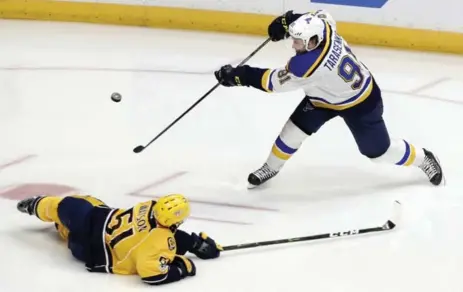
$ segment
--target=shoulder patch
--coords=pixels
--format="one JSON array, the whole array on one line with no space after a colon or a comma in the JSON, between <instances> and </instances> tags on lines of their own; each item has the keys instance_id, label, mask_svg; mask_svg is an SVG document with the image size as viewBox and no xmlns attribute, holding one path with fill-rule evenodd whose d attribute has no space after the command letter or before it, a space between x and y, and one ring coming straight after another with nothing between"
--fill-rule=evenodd
<instances>
[{"instance_id":1,"label":"shoulder patch","mask_svg":"<svg viewBox=\"0 0 463 292\"><path fill-rule=\"evenodd\" d=\"M168 240L168 247L170 251L171 249L171 251L175 249L176 247L176 243L174 238L172 237L168 237L167 242Z\"/></svg>"},{"instance_id":2,"label":"shoulder patch","mask_svg":"<svg viewBox=\"0 0 463 292\"><path fill-rule=\"evenodd\" d=\"M168 271L169 265L169 260L166 258L161 256L159 259L159 269L161 272L162 273L166 273Z\"/></svg>"},{"instance_id":3,"label":"shoulder patch","mask_svg":"<svg viewBox=\"0 0 463 292\"><path fill-rule=\"evenodd\" d=\"M292 57L289 61L287 65L287 70L293 74L294 76L302 78L302 77L306 77L308 76L304 76L309 72L314 70L311 68L313 68L320 54L320 52L319 54L320 49L316 49L313 51L304 53L304 54L297 55Z\"/></svg>"}]
</instances>

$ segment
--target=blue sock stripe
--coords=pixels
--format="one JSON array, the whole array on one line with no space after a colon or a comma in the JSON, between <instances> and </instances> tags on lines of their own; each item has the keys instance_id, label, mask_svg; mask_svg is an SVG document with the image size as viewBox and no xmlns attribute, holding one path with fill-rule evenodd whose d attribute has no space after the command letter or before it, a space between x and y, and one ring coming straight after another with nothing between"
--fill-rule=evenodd
<instances>
[{"instance_id":1,"label":"blue sock stripe","mask_svg":"<svg viewBox=\"0 0 463 292\"><path fill-rule=\"evenodd\" d=\"M296 152L297 150L298 149L294 149L288 146L281 140L280 135L275 142L275 145L283 152L287 154L292 154Z\"/></svg>"},{"instance_id":2,"label":"blue sock stripe","mask_svg":"<svg viewBox=\"0 0 463 292\"><path fill-rule=\"evenodd\" d=\"M405 153L402 159L397 163L395 164L398 165L403 165L409 158L411 152L410 149L410 145L404 140L403 140L405 144L406 148Z\"/></svg>"}]
</instances>

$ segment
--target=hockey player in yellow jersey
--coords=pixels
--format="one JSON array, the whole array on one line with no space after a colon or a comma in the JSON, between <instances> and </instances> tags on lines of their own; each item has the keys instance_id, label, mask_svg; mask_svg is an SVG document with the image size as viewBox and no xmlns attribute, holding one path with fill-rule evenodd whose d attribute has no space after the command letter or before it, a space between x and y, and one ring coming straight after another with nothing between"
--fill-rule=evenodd
<instances>
[{"instance_id":1,"label":"hockey player in yellow jersey","mask_svg":"<svg viewBox=\"0 0 463 292\"><path fill-rule=\"evenodd\" d=\"M190 216L190 204L184 196L177 194L164 196L157 201L152 200L139 203L128 209L111 208L101 201L91 196L75 195L63 198L48 196L37 196L20 201L17 206L19 211L31 215L35 215L42 221L54 223L61 237L68 242L68 247L75 258L85 263L88 271L119 274L124 275L134 275L138 274L145 283L155 285L164 284L177 281L196 274L196 268L193 261L185 256L186 252L190 252L202 259L210 259L219 257L222 247L204 233L196 234L189 234L177 228Z\"/></svg>"}]
</instances>

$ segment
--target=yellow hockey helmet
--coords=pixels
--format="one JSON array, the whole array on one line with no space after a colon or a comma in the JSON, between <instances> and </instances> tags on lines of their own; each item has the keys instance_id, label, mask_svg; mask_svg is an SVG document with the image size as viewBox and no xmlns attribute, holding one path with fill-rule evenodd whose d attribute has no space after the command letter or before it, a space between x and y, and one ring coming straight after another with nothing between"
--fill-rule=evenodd
<instances>
[{"instance_id":1,"label":"yellow hockey helmet","mask_svg":"<svg viewBox=\"0 0 463 292\"><path fill-rule=\"evenodd\" d=\"M183 195L179 194L172 194L165 196L161 197L156 203L154 207L154 218L158 221L160 225L167 227L175 226L179 226L190 214L190 205L187 199Z\"/></svg>"}]
</instances>

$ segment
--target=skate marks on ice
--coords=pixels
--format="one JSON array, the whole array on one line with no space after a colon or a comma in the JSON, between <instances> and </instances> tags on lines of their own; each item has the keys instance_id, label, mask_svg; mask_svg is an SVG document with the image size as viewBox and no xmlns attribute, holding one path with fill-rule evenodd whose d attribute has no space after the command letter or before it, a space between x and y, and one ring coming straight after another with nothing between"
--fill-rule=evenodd
<instances>
[{"instance_id":1,"label":"skate marks on ice","mask_svg":"<svg viewBox=\"0 0 463 292\"><path fill-rule=\"evenodd\" d=\"M36 195L48 195L60 197L82 192L82 188L56 182L20 182L15 184L0 185L0 199L16 201L21 200ZM128 193L127 195L134 197L148 199L156 199L166 194L163 192L156 192L156 194L149 194L154 190L162 185L175 180L188 173L184 171L180 171L169 174L149 184ZM209 209L216 210L224 207L231 208L258 210L266 210L255 206L241 205L224 202L219 202L212 200L195 200L193 196L190 200L193 205L200 204L207 205ZM216 216L205 217L203 216L191 216L190 220L204 221L221 224L244 225L254 225L250 221L235 220L222 216L220 213ZM185 193L190 199L189 192L185 190ZM7 164L12 166L13 161ZM90 191L85 193L93 194ZM93 195L98 197L98 193Z\"/></svg>"},{"instance_id":2,"label":"skate marks on ice","mask_svg":"<svg viewBox=\"0 0 463 292\"><path fill-rule=\"evenodd\" d=\"M278 209L258 206L226 202L210 201L198 199L191 198L189 202L208 205L212 206L223 207L252 210L261 211L276 212L280 211ZM145 187L141 190L135 191L128 194L129 195L139 197L156 198L160 198L161 196L152 195L143 191L148 191L154 187L154 185L158 185L157 183L155 184L150 184L149 187Z\"/></svg>"},{"instance_id":3,"label":"skate marks on ice","mask_svg":"<svg viewBox=\"0 0 463 292\"><path fill-rule=\"evenodd\" d=\"M179 171L162 177L157 180L137 189L133 191L128 193L128 195L136 196L144 192L169 182L170 181L177 179L187 174L187 171Z\"/></svg>"},{"instance_id":4,"label":"skate marks on ice","mask_svg":"<svg viewBox=\"0 0 463 292\"><path fill-rule=\"evenodd\" d=\"M199 205L203 205L203 208L214 209L233 209L239 212L245 211L248 212L252 211L257 212L278 212L278 209L254 205L237 202L230 202L234 197L223 196L223 191L219 190L211 192L211 190L204 186L194 187L190 185L191 181L195 181L198 177L194 176L188 180L186 180L182 183L177 180L187 175L193 176L191 172L183 171L178 171L162 177L155 181L133 191L127 193L128 196L145 198L150 199L157 199L164 195L167 192L161 192L155 191L163 185L171 182L175 182L175 189L180 191L183 189L192 206ZM223 218L224 219L205 217L193 215L189 218L195 220L238 225L254 225L250 222L234 220ZM199 198L194 194L200 194L202 193L211 194L211 196ZM221 197L225 198L220 201Z\"/></svg>"},{"instance_id":5,"label":"skate marks on ice","mask_svg":"<svg viewBox=\"0 0 463 292\"><path fill-rule=\"evenodd\" d=\"M245 171L238 171L236 176L230 171L212 174L209 170L182 172L182 175L173 173L159 179L155 182L128 194L129 196L155 199L166 193L163 189L184 193L190 200L194 209L203 216L210 212L214 214L213 218L220 218L221 222L237 225L247 223L257 226L265 225L278 226L295 222L308 222L303 225L310 230L317 227L321 221L337 221L346 216L351 216L351 211L355 209L361 213L377 212L373 211L373 206L394 200L397 193L403 193L413 186L426 186L430 183L418 173L410 172L402 178L400 175L388 176L388 172L382 173L378 171L350 166L321 166L315 165L308 167L288 167L275 178L262 186L251 190L247 190ZM164 180L171 185L166 186L156 183ZM201 220L205 217L198 217L193 214L192 219ZM364 216L359 216L354 220L363 220ZM358 199L367 199L359 205ZM212 221L209 217L203 221ZM299 230L292 230L294 235ZM176 177L176 179L167 179L171 177Z\"/></svg>"}]
</instances>

